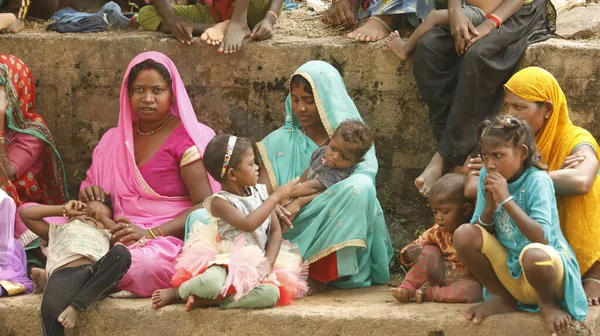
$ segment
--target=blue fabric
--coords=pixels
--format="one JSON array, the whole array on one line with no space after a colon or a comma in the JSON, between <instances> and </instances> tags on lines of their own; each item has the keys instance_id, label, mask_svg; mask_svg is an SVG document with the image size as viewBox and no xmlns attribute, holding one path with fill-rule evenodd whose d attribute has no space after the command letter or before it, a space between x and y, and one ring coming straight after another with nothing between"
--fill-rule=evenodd
<instances>
[{"instance_id":1,"label":"blue fabric","mask_svg":"<svg viewBox=\"0 0 600 336\"><path fill-rule=\"evenodd\" d=\"M98 16L106 19L106 21L110 26L115 27L126 28L131 21L121 13L121 9L119 5L112 1L107 3L96 13L77 12L73 8L67 7L56 12L51 19L58 21L56 22L62 24L77 23L86 18L94 16Z\"/></svg>"},{"instance_id":2,"label":"blue fabric","mask_svg":"<svg viewBox=\"0 0 600 336\"><path fill-rule=\"evenodd\" d=\"M572 249L561 232L553 182L546 172L529 166L516 181L508 184L508 189L514 200L529 217L541 224L544 231L547 244L559 252L564 268L564 298L560 303L561 307L571 314L575 319L582 321L586 316L588 309L588 303L582 285L579 266ZM521 275L522 269L519 263L519 256L524 247L532 243L522 233L503 207L498 207L494 215L495 238L506 248L508 255L507 263L512 277L517 280ZM471 222L476 224L485 207L485 197L483 187L483 180L488 173L484 167L480 174L476 208ZM538 306L526 305L519 303L519 309L529 311L538 311ZM489 301L490 293L484 289L484 298Z\"/></svg>"}]
</instances>

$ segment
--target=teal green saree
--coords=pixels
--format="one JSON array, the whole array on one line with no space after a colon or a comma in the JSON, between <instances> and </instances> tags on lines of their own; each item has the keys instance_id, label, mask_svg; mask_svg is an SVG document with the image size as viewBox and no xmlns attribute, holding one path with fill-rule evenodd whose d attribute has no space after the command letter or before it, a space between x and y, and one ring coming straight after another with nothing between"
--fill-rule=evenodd
<instances>
[{"instance_id":1,"label":"teal green saree","mask_svg":"<svg viewBox=\"0 0 600 336\"><path fill-rule=\"evenodd\" d=\"M350 177L332 186L303 208L292 223L294 227L286 232L284 237L297 247L305 260L312 264L336 252L338 279L328 284L341 288L355 288L384 283L389 280L389 265L393 252L382 209L377 199L375 182L378 166L375 149L371 148L363 162L358 165ZM291 99L289 94L286 100L286 116L285 125L270 134L257 144L261 160L265 167L273 189L300 175L308 168L312 152L318 148L316 144L302 132L300 125L291 107ZM341 122L348 119L362 119L352 100L348 95L343 81L338 71L327 63L320 61L311 61L299 68L294 75L302 75L311 85L321 120L330 137Z\"/></svg>"}]
</instances>

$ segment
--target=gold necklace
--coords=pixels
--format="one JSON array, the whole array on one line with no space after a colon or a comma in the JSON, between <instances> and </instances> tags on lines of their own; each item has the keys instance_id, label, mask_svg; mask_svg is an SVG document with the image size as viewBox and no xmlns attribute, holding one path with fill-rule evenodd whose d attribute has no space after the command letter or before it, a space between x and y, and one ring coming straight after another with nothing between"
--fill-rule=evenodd
<instances>
[{"instance_id":1,"label":"gold necklace","mask_svg":"<svg viewBox=\"0 0 600 336\"><path fill-rule=\"evenodd\" d=\"M320 147L326 144L330 139L328 136L327 139L317 146ZM306 128L304 127L302 127L302 131L307 137L308 135L306 133Z\"/></svg>"},{"instance_id":2,"label":"gold necklace","mask_svg":"<svg viewBox=\"0 0 600 336\"><path fill-rule=\"evenodd\" d=\"M137 132L139 135L146 136L152 135L160 130L172 119L173 115L171 113L166 120L160 125L155 129L148 132L142 132L139 127L139 123L138 121L137 128Z\"/></svg>"}]
</instances>

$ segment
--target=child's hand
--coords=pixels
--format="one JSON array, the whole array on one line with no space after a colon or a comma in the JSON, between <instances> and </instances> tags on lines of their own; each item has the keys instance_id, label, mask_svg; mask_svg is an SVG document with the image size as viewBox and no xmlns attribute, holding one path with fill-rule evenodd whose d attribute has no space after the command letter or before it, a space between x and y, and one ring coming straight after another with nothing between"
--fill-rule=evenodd
<instances>
[{"instance_id":1,"label":"child's hand","mask_svg":"<svg viewBox=\"0 0 600 336\"><path fill-rule=\"evenodd\" d=\"M291 180L285 184L279 187L273 192L273 196L275 196L278 201L278 203L282 200L287 198L300 184L300 178L296 178Z\"/></svg>"},{"instance_id":2,"label":"child's hand","mask_svg":"<svg viewBox=\"0 0 600 336\"><path fill-rule=\"evenodd\" d=\"M494 202L499 203L508 198L510 195L508 191L507 182L505 178L501 174L497 172L492 172L487 175L484 180L484 191L488 191L492 194ZM488 197L486 195L486 204Z\"/></svg>"},{"instance_id":3,"label":"child's hand","mask_svg":"<svg viewBox=\"0 0 600 336\"><path fill-rule=\"evenodd\" d=\"M68 217L78 216L87 214L86 213L87 205L84 203L76 200L72 200L63 205L63 214Z\"/></svg>"},{"instance_id":4,"label":"child's hand","mask_svg":"<svg viewBox=\"0 0 600 336\"><path fill-rule=\"evenodd\" d=\"M264 19L257 24L252 31L250 35L250 39L255 40L265 40L269 39L273 37L273 24L266 16L265 19Z\"/></svg>"},{"instance_id":5,"label":"child's hand","mask_svg":"<svg viewBox=\"0 0 600 336\"><path fill-rule=\"evenodd\" d=\"M422 247L418 245L414 244L412 244L408 246L404 252L404 255L407 260L408 258L408 261L413 262L417 260L422 251Z\"/></svg>"}]
</instances>

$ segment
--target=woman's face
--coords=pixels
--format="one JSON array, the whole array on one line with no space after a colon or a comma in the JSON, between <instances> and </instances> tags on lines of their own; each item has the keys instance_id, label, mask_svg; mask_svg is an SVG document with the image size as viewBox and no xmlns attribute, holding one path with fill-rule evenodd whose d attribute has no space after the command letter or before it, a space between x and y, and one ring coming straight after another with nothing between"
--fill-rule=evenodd
<instances>
[{"instance_id":1,"label":"woman's face","mask_svg":"<svg viewBox=\"0 0 600 336\"><path fill-rule=\"evenodd\" d=\"M511 92L507 90L504 101L507 107L504 110L504 114L526 121L534 134L537 135L543 128L547 119L551 116L552 111L548 109L547 103L542 106L540 106L534 102L531 102L523 99Z\"/></svg>"},{"instance_id":2,"label":"woman's face","mask_svg":"<svg viewBox=\"0 0 600 336\"><path fill-rule=\"evenodd\" d=\"M132 108L141 120L148 122L155 122L164 120L170 114L170 107L173 102L173 95L170 88L167 83L159 72L153 69L141 70L133 82L130 89L130 103Z\"/></svg>"},{"instance_id":3,"label":"woman's face","mask_svg":"<svg viewBox=\"0 0 600 336\"><path fill-rule=\"evenodd\" d=\"M302 85L296 85L291 87L291 91L290 91L292 103L292 111L296 116L299 122L302 127L310 127L320 125L322 124L314 98L312 94L307 93Z\"/></svg>"}]
</instances>

